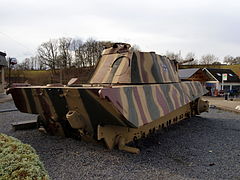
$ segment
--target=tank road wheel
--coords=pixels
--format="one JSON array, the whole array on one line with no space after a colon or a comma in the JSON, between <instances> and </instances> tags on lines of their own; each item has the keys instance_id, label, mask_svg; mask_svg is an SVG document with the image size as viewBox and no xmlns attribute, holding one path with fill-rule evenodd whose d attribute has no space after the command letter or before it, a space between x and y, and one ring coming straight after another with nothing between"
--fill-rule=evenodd
<instances>
[{"instance_id":1,"label":"tank road wheel","mask_svg":"<svg viewBox=\"0 0 240 180\"><path fill-rule=\"evenodd\" d=\"M209 106L209 102L207 101L203 101L203 100L199 98L195 100L196 101L191 102L191 116L199 115L200 113L204 112L208 112Z\"/></svg>"},{"instance_id":2,"label":"tank road wheel","mask_svg":"<svg viewBox=\"0 0 240 180\"><path fill-rule=\"evenodd\" d=\"M191 108L190 117L192 117L196 115L196 110L197 108L196 101L194 101L190 103L191 105L190 104Z\"/></svg>"},{"instance_id":3,"label":"tank road wheel","mask_svg":"<svg viewBox=\"0 0 240 180\"><path fill-rule=\"evenodd\" d=\"M80 132L76 129L73 129L67 120L62 119L62 120L59 121L59 125L60 123L62 130L63 128L64 134L67 138L68 137L79 140L81 140L81 136Z\"/></svg>"},{"instance_id":4,"label":"tank road wheel","mask_svg":"<svg viewBox=\"0 0 240 180\"><path fill-rule=\"evenodd\" d=\"M98 140L99 140L103 139L106 145L110 150L117 146L119 150L122 150L128 152L137 154L141 152L140 151L138 148L132 147L126 145L126 140L124 136L125 133L125 135L127 134L127 130L128 128L117 127L113 126L102 126L98 125Z\"/></svg>"},{"instance_id":5,"label":"tank road wheel","mask_svg":"<svg viewBox=\"0 0 240 180\"><path fill-rule=\"evenodd\" d=\"M69 137L80 140L81 138L80 134L78 130L72 128L67 120L62 120L56 121L49 119L47 119L47 120L40 115L37 118L37 123L39 131L52 135L61 136Z\"/></svg>"},{"instance_id":6,"label":"tank road wheel","mask_svg":"<svg viewBox=\"0 0 240 180\"><path fill-rule=\"evenodd\" d=\"M197 115L198 115L203 112L208 112L209 106L209 102L208 101L204 101L199 98L197 101L197 107L196 111Z\"/></svg>"},{"instance_id":7,"label":"tank road wheel","mask_svg":"<svg viewBox=\"0 0 240 180\"><path fill-rule=\"evenodd\" d=\"M46 129L47 127L46 123L44 119L44 118L39 115L37 117L37 127L39 131L44 133L48 133Z\"/></svg>"},{"instance_id":8,"label":"tank road wheel","mask_svg":"<svg viewBox=\"0 0 240 180\"><path fill-rule=\"evenodd\" d=\"M40 115L37 118L37 122L39 130L42 132L44 132L50 135L63 136L65 136L64 132L60 123L57 122L50 119L47 119Z\"/></svg>"}]
</instances>

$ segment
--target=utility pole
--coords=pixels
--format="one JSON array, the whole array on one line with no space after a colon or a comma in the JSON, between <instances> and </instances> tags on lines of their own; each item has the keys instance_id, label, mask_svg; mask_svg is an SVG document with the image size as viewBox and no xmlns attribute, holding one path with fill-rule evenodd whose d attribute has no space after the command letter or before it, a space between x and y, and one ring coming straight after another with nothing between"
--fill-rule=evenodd
<instances>
[{"instance_id":1,"label":"utility pole","mask_svg":"<svg viewBox=\"0 0 240 180\"><path fill-rule=\"evenodd\" d=\"M10 82L11 70L11 59L9 56L8 61L8 86L6 87L10 87L10 83L12 82Z\"/></svg>"},{"instance_id":2,"label":"utility pole","mask_svg":"<svg viewBox=\"0 0 240 180\"><path fill-rule=\"evenodd\" d=\"M62 69L61 65L60 68L60 73L59 71L60 75L60 82L62 85L63 82Z\"/></svg>"},{"instance_id":3,"label":"utility pole","mask_svg":"<svg viewBox=\"0 0 240 180\"><path fill-rule=\"evenodd\" d=\"M179 55L178 59L179 57L178 62L180 62L181 58L181 50L179 50Z\"/></svg>"},{"instance_id":4,"label":"utility pole","mask_svg":"<svg viewBox=\"0 0 240 180\"><path fill-rule=\"evenodd\" d=\"M9 56L8 61L8 66L9 64L8 71L8 84L9 82L8 87L10 87L11 83L11 77L10 79L11 75L11 66L15 65L16 63L17 65L17 59L15 58L10 58Z\"/></svg>"},{"instance_id":5,"label":"utility pole","mask_svg":"<svg viewBox=\"0 0 240 180\"><path fill-rule=\"evenodd\" d=\"M221 90L223 90L223 84L224 82L223 77L223 73L222 75L222 86Z\"/></svg>"},{"instance_id":6,"label":"utility pole","mask_svg":"<svg viewBox=\"0 0 240 180\"><path fill-rule=\"evenodd\" d=\"M222 90L224 90L224 80L227 80L227 73L223 73L225 74L222 74Z\"/></svg>"}]
</instances>

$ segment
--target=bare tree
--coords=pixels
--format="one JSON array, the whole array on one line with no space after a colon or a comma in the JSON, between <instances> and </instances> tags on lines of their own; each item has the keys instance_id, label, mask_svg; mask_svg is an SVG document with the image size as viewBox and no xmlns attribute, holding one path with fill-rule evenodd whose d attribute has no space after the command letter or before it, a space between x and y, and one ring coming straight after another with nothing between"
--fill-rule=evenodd
<instances>
[{"instance_id":1,"label":"bare tree","mask_svg":"<svg viewBox=\"0 0 240 180\"><path fill-rule=\"evenodd\" d=\"M33 56L29 58L29 67L32 71L33 70L35 69L35 70L39 68L39 63L38 56Z\"/></svg>"},{"instance_id":2,"label":"bare tree","mask_svg":"<svg viewBox=\"0 0 240 180\"><path fill-rule=\"evenodd\" d=\"M33 57L26 58L23 60L24 61L18 64L14 66L16 67L13 69L26 70L33 70L42 69L46 69L41 63L41 62L38 57L39 56L31 56Z\"/></svg>"},{"instance_id":3,"label":"bare tree","mask_svg":"<svg viewBox=\"0 0 240 180\"><path fill-rule=\"evenodd\" d=\"M228 55L224 57L224 62L228 64L229 65L240 64L240 57L235 57L235 58L229 55Z\"/></svg>"},{"instance_id":4,"label":"bare tree","mask_svg":"<svg viewBox=\"0 0 240 180\"><path fill-rule=\"evenodd\" d=\"M57 40L50 40L41 44L37 49L38 55L30 60L31 69L36 69L37 67L40 69L46 69L46 67L50 68L54 73L56 68L63 66L65 69L72 66L79 67L94 66L99 58L102 52L105 47L109 47L114 42L106 41L97 41L91 38L90 38L84 43L81 39L77 39L67 38L64 37ZM134 47L139 48L136 44Z\"/></svg>"},{"instance_id":5,"label":"bare tree","mask_svg":"<svg viewBox=\"0 0 240 180\"><path fill-rule=\"evenodd\" d=\"M78 41L76 42L75 43L75 48L76 46L75 53L75 66L78 67L86 67L87 65L87 47L86 43L81 42L83 41Z\"/></svg>"},{"instance_id":6,"label":"bare tree","mask_svg":"<svg viewBox=\"0 0 240 180\"><path fill-rule=\"evenodd\" d=\"M221 65L221 62L217 61L216 61L211 64L213 65Z\"/></svg>"},{"instance_id":7,"label":"bare tree","mask_svg":"<svg viewBox=\"0 0 240 180\"><path fill-rule=\"evenodd\" d=\"M224 61L223 62L228 64L232 64L234 60L234 57L229 55L228 55L224 57Z\"/></svg>"},{"instance_id":8,"label":"bare tree","mask_svg":"<svg viewBox=\"0 0 240 180\"><path fill-rule=\"evenodd\" d=\"M180 62L184 59L182 58L180 53L176 53L167 51L166 54L167 57L172 60L178 60L176 61Z\"/></svg>"},{"instance_id":9,"label":"bare tree","mask_svg":"<svg viewBox=\"0 0 240 180\"><path fill-rule=\"evenodd\" d=\"M75 66L78 67L85 67L85 56L84 58L85 54L84 56L85 52L84 49L84 45L82 44L80 45L79 46L75 51Z\"/></svg>"},{"instance_id":10,"label":"bare tree","mask_svg":"<svg viewBox=\"0 0 240 180\"><path fill-rule=\"evenodd\" d=\"M189 52L188 54L187 52L185 59L188 60L195 59L192 61L185 64L192 65L197 65L198 64L198 60L196 58L195 54L193 52Z\"/></svg>"},{"instance_id":11,"label":"bare tree","mask_svg":"<svg viewBox=\"0 0 240 180\"><path fill-rule=\"evenodd\" d=\"M75 50L76 57L76 62L78 62L78 66L82 67L91 66L95 65L102 52L102 51L104 48L104 46L105 42L102 42L94 40L91 38L84 43L79 45L78 49Z\"/></svg>"},{"instance_id":12,"label":"bare tree","mask_svg":"<svg viewBox=\"0 0 240 180\"><path fill-rule=\"evenodd\" d=\"M59 62L58 66L63 66L64 68L71 67L72 61L72 56L70 50L71 43L72 39L70 38L65 38L63 37L58 40L59 43L58 48L59 52L58 59L58 64Z\"/></svg>"},{"instance_id":13,"label":"bare tree","mask_svg":"<svg viewBox=\"0 0 240 180\"><path fill-rule=\"evenodd\" d=\"M81 55L81 51L80 51L83 44L83 41L80 39L73 39L70 46L70 50L73 51L74 54L73 59L72 65L76 67L81 67L81 63L82 59Z\"/></svg>"},{"instance_id":14,"label":"bare tree","mask_svg":"<svg viewBox=\"0 0 240 180\"><path fill-rule=\"evenodd\" d=\"M240 56L239 56L235 58L234 63L235 64L240 64Z\"/></svg>"},{"instance_id":15,"label":"bare tree","mask_svg":"<svg viewBox=\"0 0 240 180\"><path fill-rule=\"evenodd\" d=\"M134 44L131 46L131 50L136 51L140 51L140 47L138 45Z\"/></svg>"},{"instance_id":16,"label":"bare tree","mask_svg":"<svg viewBox=\"0 0 240 180\"><path fill-rule=\"evenodd\" d=\"M100 47L100 43L95 40L91 38L87 40L84 45L85 49L84 47L85 52L86 64L87 62L88 66L93 66L97 60L97 59L101 54Z\"/></svg>"},{"instance_id":17,"label":"bare tree","mask_svg":"<svg viewBox=\"0 0 240 180\"><path fill-rule=\"evenodd\" d=\"M42 70L46 70L47 68L47 66L43 63L41 57L40 59L39 55L34 56L36 57L37 63L37 68L36 69Z\"/></svg>"},{"instance_id":18,"label":"bare tree","mask_svg":"<svg viewBox=\"0 0 240 180\"><path fill-rule=\"evenodd\" d=\"M31 69L30 65L31 67L30 62L30 58L26 58L23 60L24 61L16 65L14 69L23 70L30 70Z\"/></svg>"},{"instance_id":19,"label":"bare tree","mask_svg":"<svg viewBox=\"0 0 240 180\"><path fill-rule=\"evenodd\" d=\"M57 63L58 58L58 44L57 40L49 40L48 42L42 43L39 47L37 51L38 51L38 56L41 62L41 64L45 65L54 71L55 71Z\"/></svg>"},{"instance_id":20,"label":"bare tree","mask_svg":"<svg viewBox=\"0 0 240 180\"><path fill-rule=\"evenodd\" d=\"M208 54L201 57L200 65L201 64L206 64L204 65L208 64L211 64L216 61L218 61L218 58L212 54Z\"/></svg>"}]
</instances>

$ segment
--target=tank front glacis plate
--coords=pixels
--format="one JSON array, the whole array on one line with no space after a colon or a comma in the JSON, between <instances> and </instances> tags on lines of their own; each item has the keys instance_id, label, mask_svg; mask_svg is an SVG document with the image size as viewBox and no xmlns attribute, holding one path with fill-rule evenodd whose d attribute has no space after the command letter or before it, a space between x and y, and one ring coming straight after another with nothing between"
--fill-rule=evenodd
<instances>
[{"instance_id":1,"label":"tank front glacis plate","mask_svg":"<svg viewBox=\"0 0 240 180\"><path fill-rule=\"evenodd\" d=\"M56 88L32 88L28 87L26 88L15 88L10 90L11 95L12 94L16 107L22 112L34 114L39 114L46 119L50 119L56 121L66 120L66 114L70 111L77 111L81 119L85 121L87 125L86 129L90 132L94 132L99 124L103 125L108 124L119 126L132 126L114 107L111 102L98 96L100 88L91 88L87 89L81 88L66 88L62 87Z\"/></svg>"}]
</instances>

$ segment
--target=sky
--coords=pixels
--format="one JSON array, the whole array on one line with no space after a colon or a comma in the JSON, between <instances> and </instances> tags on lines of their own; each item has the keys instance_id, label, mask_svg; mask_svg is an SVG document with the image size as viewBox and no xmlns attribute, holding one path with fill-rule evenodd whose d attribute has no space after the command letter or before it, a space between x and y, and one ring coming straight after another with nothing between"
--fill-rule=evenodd
<instances>
[{"instance_id":1,"label":"sky","mask_svg":"<svg viewBox=\"0 0 240 180\"><path fill-rule=\"evenodd\" d=\"M200 59L202 55L213 54L222 60L225 55L240 56L240 0L234 0L149 0L122 0L118 1L114 0L0 0L0 51L6 52L9 57L15 57L21 62L24 58L36 55L38 46L42 43L52 39L64 37L79 38L83 40L90 38L107 41L122 42L138 45L142 51L154 51L158 54L164 55L167 51L176 53L180 52L183 57L189 52L195 53L197 59Z\"/></svg>"}]
</instances>

